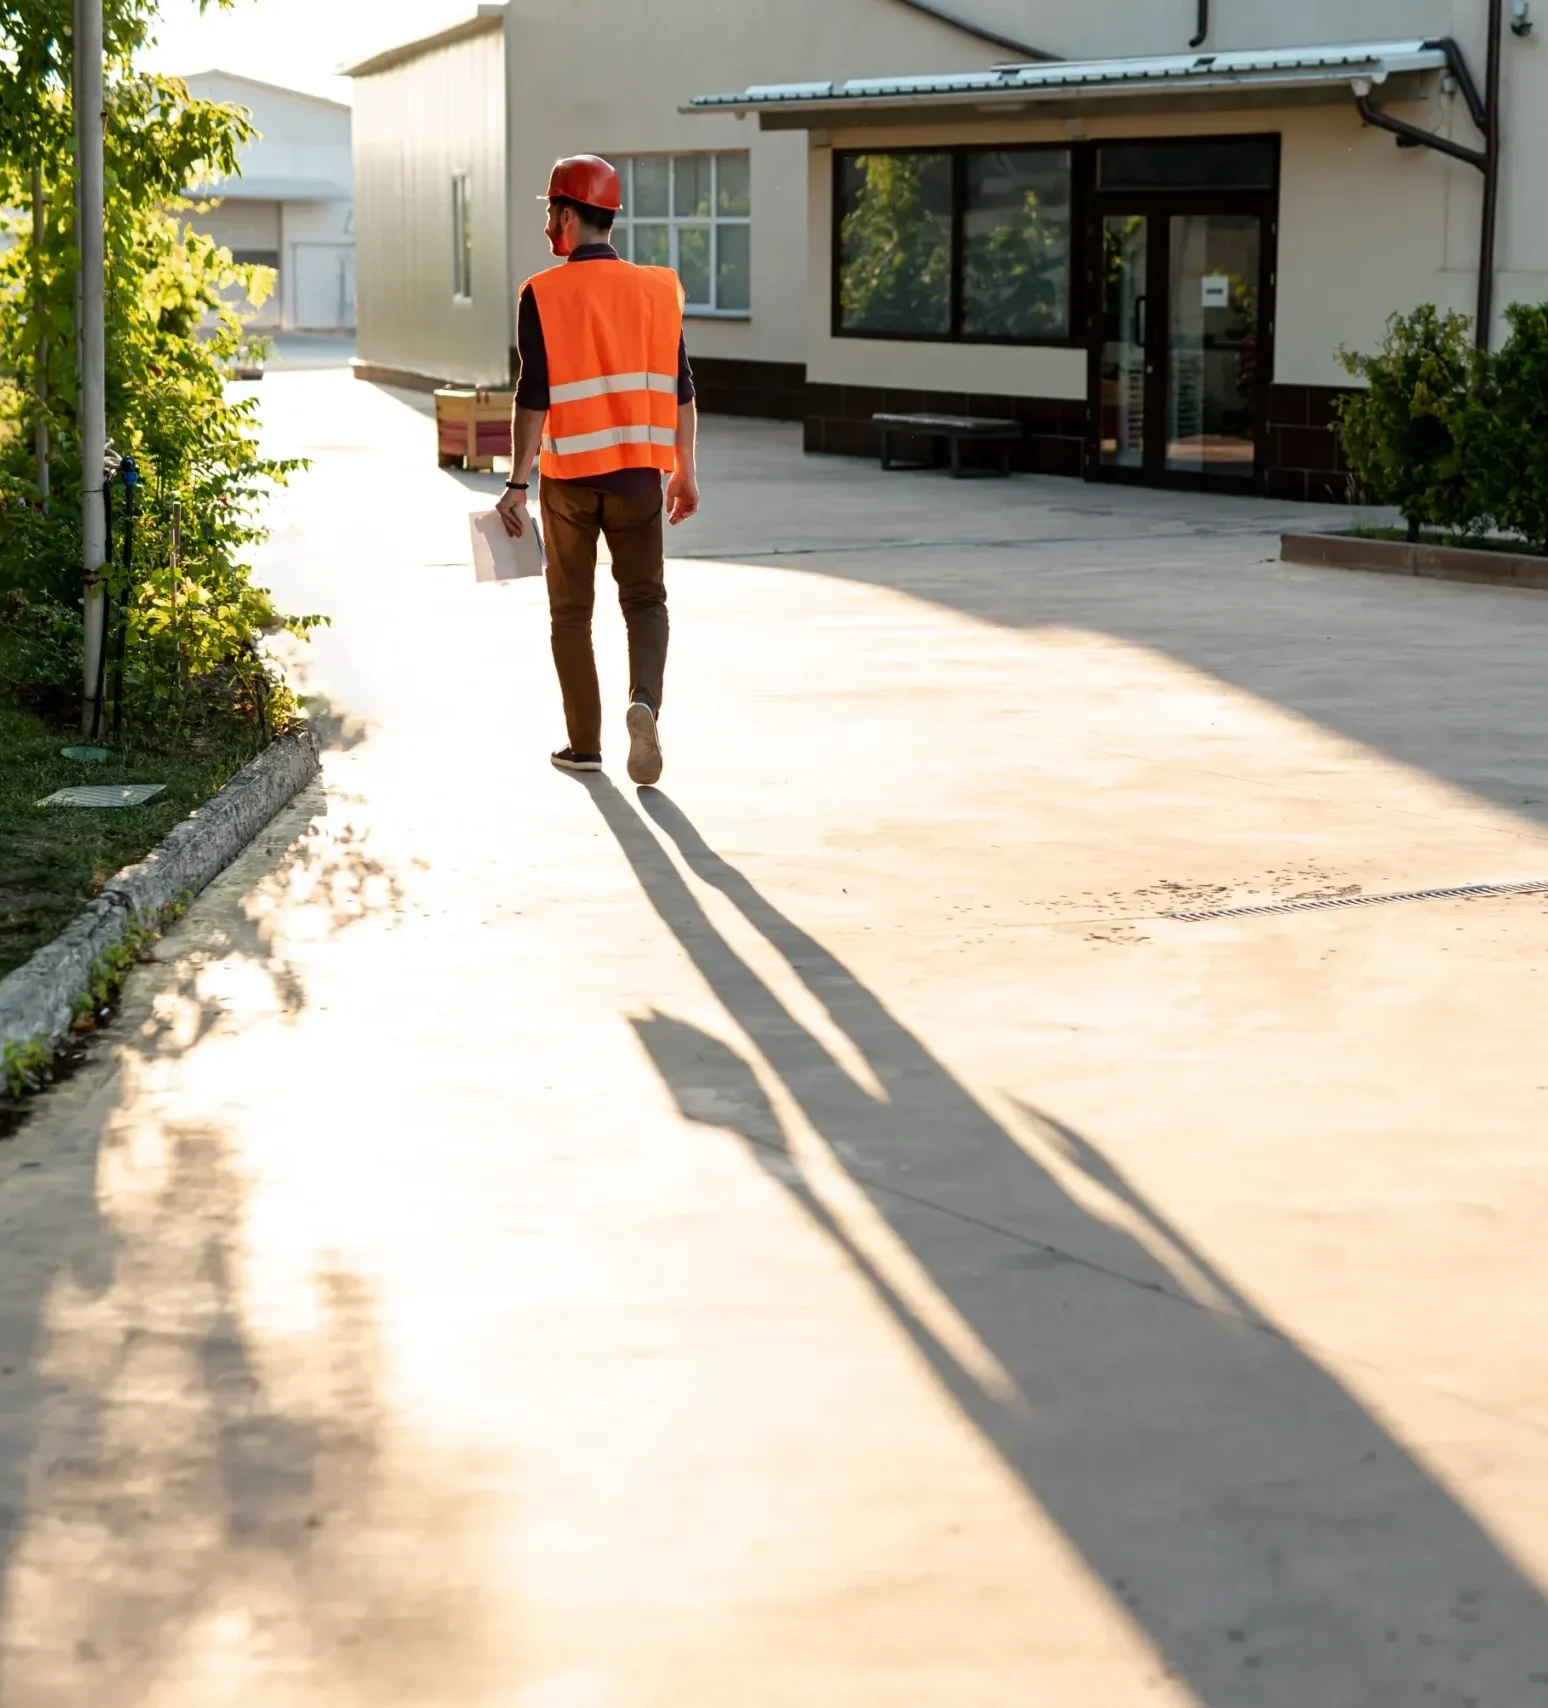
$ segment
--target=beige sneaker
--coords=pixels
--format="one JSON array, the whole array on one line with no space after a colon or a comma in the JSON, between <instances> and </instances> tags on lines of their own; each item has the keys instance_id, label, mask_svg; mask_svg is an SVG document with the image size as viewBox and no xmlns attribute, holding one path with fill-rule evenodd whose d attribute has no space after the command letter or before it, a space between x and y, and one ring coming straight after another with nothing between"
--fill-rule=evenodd
<instances>
[{"instance_id":1,"label":"beige sneaker","mask_svg":"<svg viewBox=\"0 0 1548 1708\"><path fill-rule=\"evenodd\" d=\"M625 722L631 741L627 764L628 777L638 786L654 785L662 775L663 761L655 715L648 703L637 699L629 708Z\"/></svg>"}]
</instances>

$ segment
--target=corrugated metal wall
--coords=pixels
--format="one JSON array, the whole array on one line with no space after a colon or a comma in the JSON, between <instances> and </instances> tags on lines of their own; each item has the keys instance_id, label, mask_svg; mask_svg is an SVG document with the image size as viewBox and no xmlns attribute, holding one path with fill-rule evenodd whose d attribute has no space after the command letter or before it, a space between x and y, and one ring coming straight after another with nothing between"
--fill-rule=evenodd
<instances>
[{"instance_id":1,"label":"corrugated metal wall","mask_svg":"<svg viewBox=\"0 0 1548 1708\"><path fill-rule=\"evenodd\" d=\"M464 383L503 385L507 380L513 332L513 294L507 274L504 46L497 22L488 32L356 81L355 170L357 216L359 356L367 363ZM454 297L453 179L468 175L472 209L473 285L471 301Z\"/></svg>"}]
</instances>

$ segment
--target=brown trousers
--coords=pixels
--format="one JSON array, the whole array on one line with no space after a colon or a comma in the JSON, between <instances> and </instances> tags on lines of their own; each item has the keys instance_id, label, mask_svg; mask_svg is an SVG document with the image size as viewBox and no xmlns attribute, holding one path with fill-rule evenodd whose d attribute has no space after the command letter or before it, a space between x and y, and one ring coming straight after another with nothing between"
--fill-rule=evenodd
<instances>
[{"instance_id":1,"label":"brown trousers","mask_svg":"<svg viewBox=\"0 0 1548 1708\"><path fill-rule=\"evenodd\" d=\"M602 730L601 700L591 636L598 535L606 537L628 636L631 697L646 698L657 712L661 710L669 631L664 574L663 495L659 485L641 494L609 494L572 481L543 480L540 489L552 631L552 651L562 693L569 744L576 753L600 753Z\"/></svg>"}]
</instances>

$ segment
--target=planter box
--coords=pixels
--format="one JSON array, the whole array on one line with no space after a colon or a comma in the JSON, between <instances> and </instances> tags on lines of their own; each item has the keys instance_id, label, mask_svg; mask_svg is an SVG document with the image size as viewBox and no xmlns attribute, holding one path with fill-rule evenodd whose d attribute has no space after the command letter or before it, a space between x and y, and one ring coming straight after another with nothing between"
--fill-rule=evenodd
<instances>
[{"instance_id":1,"label":"planter box","mask_svg":"<svg viewBox=\"0 0 1548 1708\"><path fill-rule=\"evenodd\" d=\"M1367 571L1471 583L1548 590L1548 557L1496 551L1361 538L1349 535L1287 533L1282 536L1282 561L1306 566Z\"/></svg>"},{"instance_id":2,"label":"planter box","mask_svg":"<svg viewBox=\"0 0 1548 1708\"><path fill-rule=\"evenodd\" d=\"M482 472L491 471L495 456L508 457L511 452L511 422L513 395L510 391L445 387L435 390L438 460L441 467L458 466Z\"/></svg>"}]
</instances>

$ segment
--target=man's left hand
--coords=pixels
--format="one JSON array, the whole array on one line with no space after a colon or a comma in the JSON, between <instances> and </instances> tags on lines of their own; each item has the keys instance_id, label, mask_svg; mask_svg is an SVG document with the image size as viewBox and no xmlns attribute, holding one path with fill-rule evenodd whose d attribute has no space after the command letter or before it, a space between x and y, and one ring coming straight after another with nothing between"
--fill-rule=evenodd
<instances>
[{"instance_id":1,"label":"man's left hand","mask_svg":"<svg viewBox=\"0 0 1548 1708\"><path fill-rule=\"evenodd\" d=\"M700 508L700 495L695 473L679 468L670 475L666 490L666 511L669 524L674 526L694 516Z\"/></svg>"},{"instance_id":2,"label":"man's left hand","mask_svg":"<svg viewBox=\"0 0 1548 1708\"><path fill-rule=\"evenodd\" d=\"M515 538L520 538L524 530L527 514L528 492L508 487L496 504L496 510L508 535Z\"/></svg>"}]
</instances>

